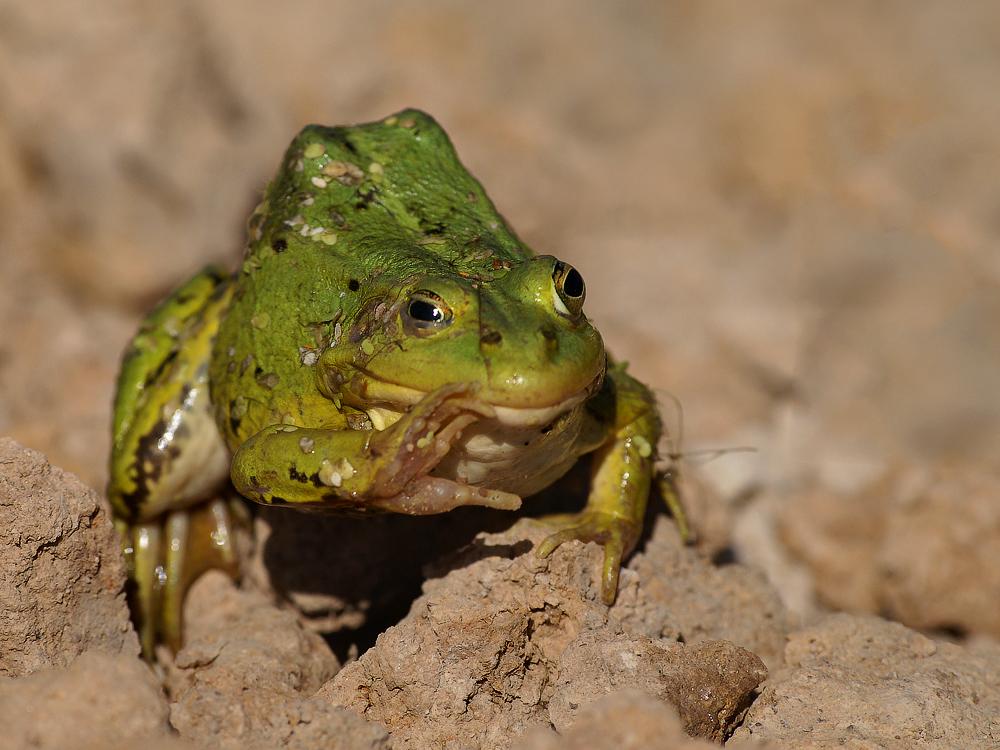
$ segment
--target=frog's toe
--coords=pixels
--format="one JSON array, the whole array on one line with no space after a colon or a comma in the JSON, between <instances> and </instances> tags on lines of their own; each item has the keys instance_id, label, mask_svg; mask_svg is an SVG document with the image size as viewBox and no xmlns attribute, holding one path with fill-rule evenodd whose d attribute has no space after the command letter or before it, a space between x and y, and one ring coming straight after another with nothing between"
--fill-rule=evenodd
<instances>
[{"instance_id":1,"label":"frog's toe","mask_svg":"<svg viewBox=\"0 0 1000 750\"><path fill-rule=\"evenodd\" d=\"M409 483L403 491L394 496L378 500L375 505L383 510L412 515L421 515L441 513L462 506L479 506L505 510L517 510L521 504L521 498L516 495L498 490L471 486L440 477L420 477Z\"/></svg>"},{"instance_id":2,"label":"frog's toe","mask_svg":"<svg viewBox=\"0 0 1000 750\"><path fill-rule=\"evenodd\" d=\"M123 551L128 567L128 595L133 623L138 635L144 657L151 658L155 644L161 587L162 530L160 521L130 525L123 522L117 523Z\"/></svg>"},{"instance_id":3,"label":"frog's toe","mask_svg":"<svg viewBox=\"0 0 1000 750\"><path fill-rule=\"evenodd\" d=\"M624 557L634 549L642 528L631 520L605 512L586 511L576 514L566 514L540 519L550 524L562 527L544 539L536 550L536 555L545 559L558 547L568 541L596 542L604 547L604 558L601 573L601 595L604 602L609 605L613 603L617 592L620 570Z\"/></svg>"}]
</instances>

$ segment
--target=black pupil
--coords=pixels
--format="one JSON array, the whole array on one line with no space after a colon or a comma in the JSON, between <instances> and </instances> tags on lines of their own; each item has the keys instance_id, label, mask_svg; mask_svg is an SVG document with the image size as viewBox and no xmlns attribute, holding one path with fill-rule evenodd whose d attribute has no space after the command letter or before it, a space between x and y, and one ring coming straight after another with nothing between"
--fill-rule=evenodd
<instances>
[{"instance_id":1,"label":"black pupil","mask_svg":"<svg viewBox=\"0 0 1000 750\"><path fill-rule=\"evenodd\" d=\"M440 322L443 318L443 313L437 306L430 302L420 299L411 301L408 310L410 317L416 320L427 322Z\"/></svg>"},{"instance_id":2,"label":"black pupil","mask_svg":"<svg viewBox=\"0 0 1000 750\"><path fill-rule=\"evenodd\" d=\"M580 298L584 293L584 282L580 273L574 268L570 268L563 279L563 292L568 296L574 298Z\"/></svg>"}]
</instances>

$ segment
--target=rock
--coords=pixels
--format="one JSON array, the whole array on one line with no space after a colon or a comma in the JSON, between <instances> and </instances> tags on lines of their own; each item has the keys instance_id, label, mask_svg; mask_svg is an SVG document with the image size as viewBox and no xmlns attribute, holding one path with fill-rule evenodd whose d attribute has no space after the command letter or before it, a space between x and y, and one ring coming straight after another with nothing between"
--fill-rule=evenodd
<instances>
[{"instance_id":1,"label":"rock","mask_svg":"<svg viewBox=\"0 0 1000 750\"><path fill-rule=\"evenodd\" d=\"M147 747L150 741L168 741L167 702L150 668L134 657L86 651L67 668L41 670L25 677L0 679L0 748L32 748L59 750L66 748L106 748Z\"/></svg>"},{"instance_id":2,"label":"rock","mask_svg":"<svg viewBox=\"0 0 1000 750\"><path fill-rule=\"evenodd\" d=\"M834 609L855 612L877 612L879 608L879 583L881 574L874 565L884 533L885 515L881 496L874 498L863 492L849 493L835 492L818 483L797 494L794 500L780 504L776 513L778 538L775 545L786 550L793 560L805 566L815 595L823 605Z\"/></svg>"},{"instance_id":3,"label":"rock","mask_svg":"<svg viewBox=\"0 0 1000 750\"><path fill-rule=\"evenodd\" d=\"M517 744L519 750L710 750L719 746L704 740L691 738L685 734L675 708L640 690L626 689L613 692L582 708L571 726L560 734L548 729L539 728L531 731Z\"/></svg>"},{"instance_id":4,"label":"rock","mask_svg":"<svg viewBox=\"0 0 1000 750\"><path fill-rule=\"evenodd\" d=\"M881 602L892 618L918 629L944 628L1000 638L1000 473L970 468L949 467L932 470L920 469L907 472L899 479L889 515L886 533L876 565L883 575Z\"/></svg>"},{"instance_id":5,"label":"rock","mask_svg":"<svg viewBox=\"0 0 1000 750\"><path fill-rule=\"evenodd\" d=\"M9 438L0 438L0 675L20 676L44 669L69 665L78 655L90 649L137 656L140 648L130 621L124 593L125 570L118 540L107 510L97 493L83 485L75 476L50 465L42 454L25 448Z\"/></svg>"},{"instance_id":6,"label":"rock","mask_svg":"<svg viewBox=\"0 0 1000 750\"><path fill-rule=\"evenodd\" d=\"M183 738L207 747L234 748L307 748L331 745L358 750L389 747L386 731L324 701L310 700L311 695L336 672L339 664L321 637L305 629L290 610L278 608L260 593L238 589L225 575L213 571L196 582L189 594L186 615L186 644L169 666L167 686L172 698L170 721Z\"/></svg>"},{"instance_id":7,"label":"rock","mask_svg":"<svg viewBox=\"0 0 1000 750\"><path fill-rule=\"evenodd\" d=\"M580 711L600 697L626 686L647 692L676 707L685 731L691 735L721 741L729 728L741 718L757 688L767 676L767 671L760 659L746 650L725 641L704 642L691 646L599 630L583 632L561 655L558 675L549 704L549 716L554 727L561 732L575 724Z\"/></svg>"},{"instance_id":8,"label":"rock","mask_svg":"<svg viewBox=\"0 0 1000 750\"><path fill-rule=\"evenodd\" d=\"M831 748L848 746L862 748L980 748L1000 746L1000 646L973 652L948 643L934 641L899 624L877 618L840 614L827 617L816 625L790 634L786 652L786 668L774 676L733 736L744 739L763 740L798 748Z\"/></svg>"},{"instance_id":9,"label":"rock","mask_svg":"<svg viewBox=\"0 0 1000 750\"><path fill-rule=\"evenodd\" d=\"M995 562L1000 556L1000 473L953 465L935 468L913 467L899 469L860 493L838 495L820 488L787 505L780 518L782 538L794 554L811 568L820 600L833 608L880 613L919 629L944 629L1000 637L1000 569Z\"/></svg>"},{"instance_id":10,"label":"rock","mask_svg":"<svg viewBox=\"0 0 1000 750\"><path fill-rule=\"evenodd\" d=\"M714 640L728 640L747 649L760 657L770 670L780 666L788 624L785 610L776 591L759 572L739 564L711 565L695 552L680 545L673 524L665 517L658 517L653 526L650 539L642 550L634 556L622 574L620 591L612 612L626 630L655 638L666 638L691 644Z\"/></svg>"},{"instance_id":11,"label":"rock","mask_svg":"<svg viewBox=\"0 0 1000 750\"><path fill-rule=\"evenodd\" d=\"M566 543L547 560L538 559L530 549L548 533L547 528L525 519L504 533L479 535L473 545L437 568L407 617L381 634L374 647L344 669L317 695L388 727L396 748L441 747L509 747L512 740L537 725L549 723L553 709L562 727L570 721L573 688L559 678L563 669L582 671L583 666L562 663L574 653L584 662L587 645L596 648L597 639L612 639L625 650L632 648L656 657L654 670L634 659L610 681L591 675L590 701L618 687L639 687L678 699L685 708L693 705L683 691L695 682L711 691L721 713L718 724L707 725L692 719L690 727L717 737L765 674L762 664L751 654L730 645L707 644L685 662L689 647L659 644L660 631L677 632L674 624L650 621L664 612L648 601L644 587L648 582L633 570L623 570L623 599L611 609L600 602L597 573L603 552L595 545ZM694 610L708 613L724 608L716 600L734 593L722 577L715 579L692 551L677 549L686 564L657 573L650 563L648 574L680 581L669 611ZM657 529L643 553L658 561L657 546L679 545L675 532ZM731 672L741 677L732 690L743 692L737 697L725 692L718 675ZM724 633L730 623L723 619L707 628ZM691 634L697 641L708 640L704 632ZM703 585L706 575L720 588ZM670 520L662 517L659 526L669 527ZM762 608L750 608L750 620Z\"/></svg>"}]
</instances>

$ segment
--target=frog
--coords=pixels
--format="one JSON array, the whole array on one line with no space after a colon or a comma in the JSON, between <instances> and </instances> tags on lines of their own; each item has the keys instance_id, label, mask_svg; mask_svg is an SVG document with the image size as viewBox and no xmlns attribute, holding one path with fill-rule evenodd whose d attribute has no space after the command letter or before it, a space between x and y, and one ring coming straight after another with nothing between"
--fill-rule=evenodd
<instances>
[{"instance_id":1,"label":"frog","mask_svg":"<svg viewBox=\"0 0 1000 750\"><path fill-rule=\"evenodd\" d=\"M350 514L438 514L465 505L512 511L584 460L590 461L590 490L580 511L543 518L550 531L534 552L544 559L569 539L602 545L599 595L608 606L615 600L621 566L640 538L649 495L659 485L683 538L691 537L679 495L657 467L662 421L654 394L607 353L601 335L584 312L585 282L576 267L551 255L536 254L519 238L460 159L443 127L421 110L407 109L380 120L349 126L308 125L294 138L249 220L243 261L232 274L206 267L149 313L123 355L114 404L108 495L126 556L132 613L146 657L161 643L176 651L183 644L182 609L187 587L206 570L218 568L238 576L236 533L241 517L236 496L267 506Z\"/></svg>"}]
</instances>

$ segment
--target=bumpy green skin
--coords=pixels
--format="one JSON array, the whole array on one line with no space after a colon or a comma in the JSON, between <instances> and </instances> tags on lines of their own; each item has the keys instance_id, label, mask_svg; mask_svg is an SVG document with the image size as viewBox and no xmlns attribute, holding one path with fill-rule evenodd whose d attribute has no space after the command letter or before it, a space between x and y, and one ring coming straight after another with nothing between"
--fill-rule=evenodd
<instances>
[{"instance_id":1,"label":"bumpy green skin","mask_svg":"<svg viewBox=\"0 0 1000 750\"><path fill-rule=\"evenodd\" d=\"M609 366L601 338L580 310L582 294L565 293L556 259L535 256L511 231L477 182L460 163L444 131L427 115L410 109L378 122L343 128L307 126L290 145L277 177L249 221L250 242L241 269L228 281L208 273L199 276L151 315L128 355L120 378L109 494L136 556L153 560L135 568L139 592L150 590L156 559L143 544L158 516L212 495L202 479L215 473L219 455L233 454L230 477L241 494L260 503L430 514L468 503L514 509L525 495L555 481L584 453L594 452L592 491L584 512L556 520L560 528L538 550L544 556L568 538L600 541L606 548L602 597L613 600L621 560L636 544L651 483L661 423L651 393L618 366ZM413 296L436 299L449 316L449 325L424 328L408 312ZM154 603L140 608L139 618L167 617L168 641L179 642L179 611L161 615ZM475 473L504 450L509 470ZM165 546L183 548L202 543L177 531ZM177 584L167 580L168 600L178 602ZM520 455L511 435L529 447ZM173 577L191 580L191 570ZM157 636L147 627L147 645Z\"/></svg>"},{"instance_id":2,"label":"bumpy green skin","mask_svg":"<svg viewBox=\"0 0 1000 750\"><path fill-rule=\"evenodd\" d=\"M324 382L318 391L314 371L300 363L313 351L323 353L322 367L347 378L358 365L397 383L428 393L446 382L478 382L483 400L522 406L550 404L586 386L603 365L604 351L599 335L586 320L569 321L551 312L551 263L537 260L505 224L477 181L462 167L444 131L426 114L408 110L379 123L346 128L306 127L290 146L280 172L250 222L251 241L234 300L221 327L211 370L212 396L227 443L234 450L264 426L284 422L340 428L345 424L343 410L327 397L342 390L338 383ZM455 322L443 337L410 336L396 319L399 306L414 287L439 292L455 309ZM481 350L481 333L488 327L503 333L504 354L492 357ZM539 331L546 329L557 339L557 346L538 347ZM517 375L531 380L512 387L509 381ZM333 346L338 321L343 335ZM253 356L252 366L242 366L246 355ZM233 360L240 364L235 373L228 371ZM478 297L483 305L471 311Z\"/></svg>"}]
</instances>

